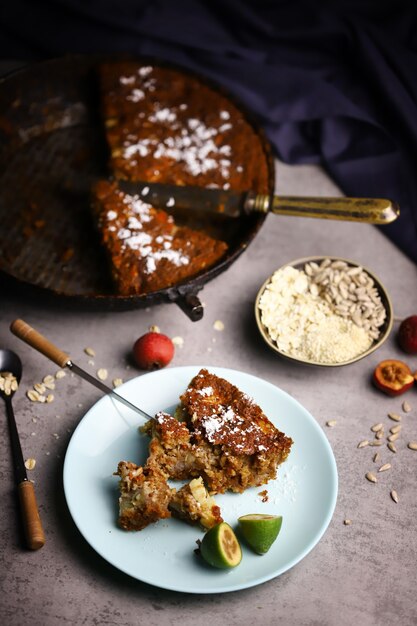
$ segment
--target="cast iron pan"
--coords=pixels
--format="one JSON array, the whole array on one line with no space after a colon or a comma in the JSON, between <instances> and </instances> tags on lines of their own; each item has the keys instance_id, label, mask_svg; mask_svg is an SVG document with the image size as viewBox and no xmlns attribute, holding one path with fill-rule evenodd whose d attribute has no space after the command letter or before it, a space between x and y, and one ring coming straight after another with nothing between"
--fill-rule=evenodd
<instances>
[{"instance_id":1,"label":"cast iron pan","mask_svg":"<svg viewBox=\"0 0 417 626\"><path fill-rule=\"evenodd\" d=\"M0 272L3 282L16 286L32 297L44 296L71 305L104 310L124 310L166 302L176 302L194 322L203 316L203 308L197 295L205 283L229 267L247 247L263 223L265 216L256 215L234 220L212 221L211 230L230 245L225 257L213 267L178 285L144 295L121 296L114 292L104 255L90 214L89 197L92 181L107 174L107 150L99 116L98 89L93 75L98 63L110 59L102 56L73 56L36 64L17 71L0 81ZM270 193L274 191L274 164L269 143L249 115L238 105L261 139L268 168ZM224 95L223 89L215 88Z\"/></svg>"}]
</instances>

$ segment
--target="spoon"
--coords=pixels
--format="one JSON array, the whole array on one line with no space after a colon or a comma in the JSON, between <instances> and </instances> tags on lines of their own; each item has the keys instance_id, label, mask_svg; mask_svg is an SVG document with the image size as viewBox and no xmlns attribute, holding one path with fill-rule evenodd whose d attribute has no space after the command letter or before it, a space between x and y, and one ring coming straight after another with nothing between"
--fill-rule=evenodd
<instances>
[{"instance_id":1,"label":"spoon","mask_svg":"<svg viewBox=\"0 0 417 626\"><path fill-rule=\"evenodd\" d=\"M39 514L35 495L34 484L28 479L15 419L12 403L12 398L18 387L22 373L22 364L20 358L13 351L2 349L0 353L0 394L5 401L13 456L13 462L25 535L28 547L33 550L41 548L46 541Z\"/></svg>"}]
</instances>

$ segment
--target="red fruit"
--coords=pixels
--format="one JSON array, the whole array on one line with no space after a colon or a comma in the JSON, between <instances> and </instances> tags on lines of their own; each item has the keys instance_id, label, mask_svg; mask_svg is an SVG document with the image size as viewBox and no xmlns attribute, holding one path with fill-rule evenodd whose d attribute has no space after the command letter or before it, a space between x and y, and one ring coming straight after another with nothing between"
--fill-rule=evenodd
<instances>
[{"instance_id":1,"label":"red fruit","mask_svg":"<svg viewBox=\"0 0 417 626\"><path fill-rule=\"evenodd\" d=\"M398 341L400 346L405 352L410 353L417 353L417 315L414 315L407 318L402 321L399 327L398 334Z\"/></svg>"},{"instance_id":2,"label":"red fruit","mask_svg":"<svg viewBox=\"0 0 417 626\"><path fill-rule=\"evenodd\" d=\"M410 389L414 382L414 378L408 365L401 361L392 359L380 362L375 369L373 375L374 384L381 390L388 395L393 396L399 395Z\"/></svg>"},{"instance_id":3,"label":"red fruit","mask_svg":"<svg viewBox=\"0 0 417 626\"><path fill-rule=\"evenodd\" d=\"M136 364L142 369L150 370L155 369L159 369L169 364L174 355L174 346L170 338L162 333L150 331L139 338L135 343L133 347L133 354Z\"/></svg>"}]
</instances>

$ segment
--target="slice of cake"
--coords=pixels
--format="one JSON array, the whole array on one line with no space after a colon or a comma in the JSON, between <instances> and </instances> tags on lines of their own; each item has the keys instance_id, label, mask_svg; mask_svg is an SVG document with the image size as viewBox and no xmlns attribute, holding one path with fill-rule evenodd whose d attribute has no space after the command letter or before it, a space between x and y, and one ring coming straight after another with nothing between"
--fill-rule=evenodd
<instances>
[{"instance_id":1,"label":"slice of cake","mask_svg":"<svg viewBox=\"0 0 417 626\"><path fill-rule=\"evenodd\" d=\"M208 529L223 521L219 507L215 502L213 497L209 495L204 485L202 477L199 477L192 480L173 495L170 502L169 507L173 515L193 524L199 523L203 528Z\"/></svg>"},{"instance_id":2,"label":"slice of cake","mask_svg":"<svg viewBox=\"0 0 417 626\"><path fill-rule=\"evenodd\" d=\"M268 193L268 172L264 149L259 135L239 109L229 98L189 73L168 67L158 66L132 61L119 61L103 64L99 67L100 97L110 155L110 170L116 177L131 180L156 181L176 184L209 185L226 189L247 190L252 189L262 193Z\"/></svg>"},{"instance_id":3,"label":"slice of cake","mask_svg":"<svg viewBox=\"0 0 417 626\"><path fill-rule=\"evenodd\" d=\"M175 437L174 418L161 414L146 424L145 429L151 437L148 462L156 465L173 479L181 479L201 476L211 494L222 493L228 490L242 492L249 487L262 485L276 477L278 465L285 461L291 449L292 440L276 428L252 399L228 381L202 369L193 379L180 399L181 403L176 412L181 437Z\"/></svg>"},{"instance_id":4,"label":"slice of cake","mask_svg":"<svg viewBox=\"0 0 417 626\"><path fill-rule=\"evenodd\" d=\"M192 229L187 226L177 226L173 217L163 210L157 209L146 203L138 197L127 194L120 190L116 183L103 180L95 185L92 192L94 211L99 232L110 263L111 272L118 293L125 295L148 293L169 287L191 277L208 268L221 258L227 249L227 244L211 237L202 231Z\"/></svg>"},{"instance_id":5,"label":"slice of cake","mask_svg":"<svg viewBox=\"0 0 417 626\"><path fill-rule=\"evenodd\" d=\"M119 525L126 530L140 530L160 519L167 518L171 516L168 506L174 492L168 485L166 481L166 475L155 467L141 467L131 462L121 461L118 465L117 475L120 476L119 487L120 491L119 506Z\"/></svg>"}]
</instances>

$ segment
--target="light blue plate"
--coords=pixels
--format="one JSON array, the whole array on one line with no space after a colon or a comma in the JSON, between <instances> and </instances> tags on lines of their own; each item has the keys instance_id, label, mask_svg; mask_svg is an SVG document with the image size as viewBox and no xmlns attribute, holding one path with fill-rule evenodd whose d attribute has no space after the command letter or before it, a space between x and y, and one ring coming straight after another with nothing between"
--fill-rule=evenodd
<instances>
[{"instance_id":1,"label":"light blue plate","mask_svg":"<svg viewBox=\"0 0 417 626\"><path fill-rule=\"evenodd\" d=\"M101 556L120 570L141 581L166 589L192 593L218 593L244 589L267 581L285 572L306 556L322 537L332 517L337 497L337 468L331 448L321 428L307 410L289 395L272 384L248 374L224 368L208 367L209 371L228 380L252 397L276 426L292 438L294 442L289 458L279 469L277 479L262 487L249 489L243 494L225 494L216 496L223 518L235 528L238 516L250 513L266 513L283 515L282 531L267 554L259 557L244 546L241 564L233 570L216 570L204 564L194 553L197 539L204 537L202 531L176 519L162 520L139 532L122 531L117 525L118 503L118 477L112 476L120 460L129 460L140 464L146 459L148 438L139 434L138 428L144 421L139 414L106 395L84 415L71 439L64 462L64 489L70 512L78 528L88 542ZM161 410L173 411L180 395L200 368L188 366L161 370L135 378L118 388L118 392L151 415ZM264 503L260 494L266 488L268 500Z\"/></svg>"}]
</instances>

